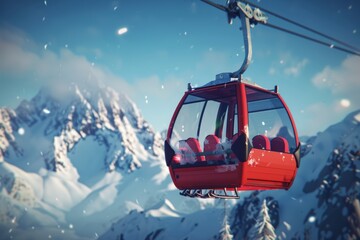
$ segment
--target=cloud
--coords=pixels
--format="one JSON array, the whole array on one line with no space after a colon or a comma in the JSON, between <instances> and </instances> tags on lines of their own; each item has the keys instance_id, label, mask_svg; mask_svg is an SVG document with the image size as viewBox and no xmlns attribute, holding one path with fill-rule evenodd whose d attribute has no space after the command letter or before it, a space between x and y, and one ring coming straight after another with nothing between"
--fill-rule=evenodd
<instances>
[{"instance_id":1,"label":"cloud","mask_svg":"<svg viewBox=\"0 0 360 240\"><path fill-rule=\"evenodd\" d=\"M67 48L62 48L57 53L47 48L43 48L37 45L27 38L25 34L7 29L0 29L0 72L9 76L16 77L24 81L32 81L39 85L52 85L59 82L70 83L82 83L86 85L103 85L112 81L119 81L125 84L125 81L102 68L91 62L83 56L77 55Z\"/></svg>"},{"instance_id":2,"label":"cloud","mask_svg":"<svg viewBox=\"0 0 360 240\"><path fill-rule=\"evenodd\" d=\"M322 71L315 75L312 81L315 86L322 89L330 89L334 95L343 95L355 100L356 99L360 101L360 96L359 92L360 86L360 58L357 56L349 56L342 62L340 66L333 68L326 66Z\"/></svg>"},{"instance_id":3,"label":"cloud","mask_svg":"<svg viewBox=\"0 0 360 240\"><path fill-rule=\"evenodd\" d=\"M56 52L49 48L45 49L41 46L33 42L23 32L12 29L0 29L0 75L5 76L0 78L2 86L1 90L9 92L13 89L21 87L28 89L30 85L33 90L30 96L33 97L41 87L47 86L54 96L60 99L66 98L68 86L75 83L81 88L85 88L90 90L99 86L109 86L122 93L127 95L138 105L145 119L156 126L158 131L166 128L171 118L172 113L169 109L174 110L178 102L186 89L187 82L175 77L168 76L165 80L156 75L136 80L130 83L109 71L105 68L97 65L83 56L76 54L67 48L63 48ZM10 93L10 97L14 100L17 93ZM14 87L11 85L19 85Z\"/></svg>"},{"instance_id":4,"label":"cloud","mask_svg":"<svg viewBox=\"0 0 360 240\"><path fill-rule=\"evenodd\" d=\"M330 125L340 121L344 118L344 116L354 110L352 107L352 103L347 99L335 99L331 102L317 102L312 104L307 107L302 111L302 116L303 114L302 120L298 122L298 128L302 130L301 135L312 135L317 133L317 132L325 130Z\"/></svg>"},{"instance_id":5,"label":"cloud","mask_svg":"<svg viewBox=\"0 0 360 240\"><path fill-rule=\"evenodd\" d=\"M323 101L314 103L305 108L302 112L303 115L300 128L306 131L306 132L301 133L310 135L319 131L322 131L330 125L342 120L347 114L360 108L360 96L359 92L360 86L360 57L352 56L346 58L339 66L331 68L332 67L327 66L312 78L312 82L317 88L322 89L328 92L328 100L323 99Z\"/></svg>"},{"instance_id":6,"label":"cloud","mask_svg":"<svg viewBox=\"0 0 360 240\"><path fill-rule=\"evenodd\" d=\"M26 41L20 35L12 33L7 30L2 30L0 33L0 53L1 51L0 60L0 68L1 72L5 71L11 74L22 72L22 71L31 69L34 64L39 61L39 57L35 54L31 52L25 51L22 48L26 45Z\"/></svg>"},{"instance_id":7,"label":"cloud","mask_svg":"<svg viewBox=\"0 0 360 240\"><path fill-rule=\"evenodd\" d=\"M299 76L307 65L308 65L309 61L307 58L305 58L301 60L294 56L289 52L283 52L285 53L281 53L278 60L273 62L272 63L268 70L268 74L271 75L283 74L287 76L295 77Z\"/></svg>"},{"instance_id":8,"label":"cloud","mask_svg":"<svg viewBox=\"0 0 360 240\"><path fill-rule=\"evenodd\" d=\"M308 60L306 59L301 60L301 61L294 64L284 69L284 73L287 75L294 76L298 76L303 69L308 63Z\"/></svg>"}]
</instances>

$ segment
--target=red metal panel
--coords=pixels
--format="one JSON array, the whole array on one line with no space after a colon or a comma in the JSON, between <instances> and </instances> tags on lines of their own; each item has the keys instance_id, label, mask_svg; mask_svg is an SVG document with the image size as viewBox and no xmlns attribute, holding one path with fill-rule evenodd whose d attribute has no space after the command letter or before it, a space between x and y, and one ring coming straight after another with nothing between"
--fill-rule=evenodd
<instances>
[{"instance_id":1,"label":"red metal panel","mask_svg":"<svg viewBox=\"0 0 360 240\"><path fill-rule=\"evenodd\" d=\"M293 154L283 153L257 149L252 149L249 154L249 160L243 163L227 165L186 167L178 168L169 168L173 182L178 189L209 189L232 188L236 187L240 190L255 190L278 189L289 189L293 182L297 171L295 158Z\"/></svg>"},{"instance_id":2,"label":"red metal panel","mask_svg":"<svg viewBox=\"0 0 360 240\"><path fill-rule=\"evenodd\" d=\"M237 89L238 111L238 125L239 133L243 132L244 133L245 133L247 137L249 136L248 125L248 109L247 104L246 93L245 84L241 83L237 86L239 86ZM239 169L241 176L241 186L243 185L247 178L247 173L244 167L244 162L239 165L241 166Z\"/></svg>"},{"instance_id":3,"label":"red metal panel","mask_svg":"<svg viewBox=\"0 0 360 240\"><path fill-rule=\"evenodd\" d=\"M297 169L296 164L295 158L293 154L270 151L258 149L253 149L250 151L248 160L244 163L243 168L247 174L245 182L243 182L243 187L256 187L254 188L263 187L264 189L268 189L283 188L288 189L291 185L295 177Z\"/></svg>"},{"instance_id":4,"label":"red metal panel","mask_svg":"<svg viewBox=\"0 0 360 240\"><path fill-rule=\"evenodd\" d=\"M246 136L248 136L248 111L246 95L245 84L241 83L240 83L238 88L237 91L238 106L239 120L238 124L239 128L239 131L246 133Z\"/></svg>"},{"instance_id":5,"label":"red metal panel","mask_svg":"<svg viewBox=\"0 0 360 240\"><path fill-rule=\"evenodd\" d=\"M240 180L239 169L237 164L233 164L229 165L207 166L196 167L174 168L171 175L175 186L179 189L209 189L231 187L238 187L240 184Z\"/></svg>"}]
</instances>

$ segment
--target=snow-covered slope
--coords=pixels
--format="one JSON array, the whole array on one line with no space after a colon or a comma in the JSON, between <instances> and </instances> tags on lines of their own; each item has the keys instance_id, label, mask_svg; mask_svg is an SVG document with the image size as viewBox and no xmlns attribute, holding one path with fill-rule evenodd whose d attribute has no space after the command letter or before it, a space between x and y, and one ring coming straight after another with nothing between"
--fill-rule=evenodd
<instances>
[{"instance_id":1,"label":"snow-covered slope","mask_svg":"<svg viewBox=\"0 0 360 240\"><path fill-rule=\"evenodd\" d=\"M146 210L142 211L133 211L125 217L112 226L108 232L100 237L100 239L159 239L163 240L192 239L216 239L221 228L222 221L224 217L224 211L220 208L210 208L189 214L182 214L175 211L175 210L168 200L165 200Z\"/></svg>"}]
</instances>

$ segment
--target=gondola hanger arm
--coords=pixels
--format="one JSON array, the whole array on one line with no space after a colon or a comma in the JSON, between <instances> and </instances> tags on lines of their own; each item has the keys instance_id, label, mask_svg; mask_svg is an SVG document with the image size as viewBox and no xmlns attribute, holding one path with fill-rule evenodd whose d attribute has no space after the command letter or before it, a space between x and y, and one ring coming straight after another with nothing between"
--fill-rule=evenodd
<instances>
[{"instance_id":1,"label":"gondola hanger arm","mask_svg":"<svg viewBox=\"0 0 360 240\"><path fill-rule=\"evenodd\" d=\"M232 20L239 17L241 21L241 28L243 35L245 55L244 60L240 68L236 71L230 74L230 78L235 78L241 81L241 76L246 70L251 62L252 56L252 46L250 29L251 25L254 25L258 23L266 23L267 18L260 9L256 8L253 9L249 4L246 4L239 1L233 0L229 0L226 2L226 6L221 5L208 0L200 0L214 7L226 12L227 14L228 23L232 24Z\"/></svg>"}]
</instances>

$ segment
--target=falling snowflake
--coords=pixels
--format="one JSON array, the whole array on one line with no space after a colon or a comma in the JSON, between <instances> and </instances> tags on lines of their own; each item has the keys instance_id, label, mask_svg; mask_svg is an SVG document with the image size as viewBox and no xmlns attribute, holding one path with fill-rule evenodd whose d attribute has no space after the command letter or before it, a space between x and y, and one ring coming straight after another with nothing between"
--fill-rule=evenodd
<instances>
[{"instance_id":1,"label":"falling snowflake","mask_svg":"<svg viewBox=\"0 0 360 240\"><path fill-rule=\"evenodd\" d=\"M316 220L315 216L310 216L308 219L309 222L312 223L316 221Z\"/></svg>"},{"instance_id":2,"label":"falling snowflake","mask_svg":"<svg viewBox=\"0 0 360 240\"><path fill-rule=\"evenodd\" d=\"M340 105L345 108L346 108L350 107L351 103L350 100L347 99L343 99L340 101Z\"/></svg>"},{"instance_id":3,"label":"falling snowflake","mask_svg":"<svg viewBox=\"0 0 360 240\"><path fill-rule=\"evenodd\" d=\"M128 32L128 28L124 27L120 28L119 28L117 32L118 35L122 35Z\"/></svg>"},{"instance_id":4,"label":"falling snowflake","mask_svg":"<svg viewBox=\"0 0 360 240\"><path fill-rule=\"evenodd\" d=\"M50 114L50 110L49 110L46 108L44 108L43 111L45 114Z\"/></svg>"},{"instance_id":5,"label":"falling snowflake","mask_svg":"<svg viewBox=\"0 0 360 240\"><path fill-rule=\"evenodd\" d=\"M24 135L25 133L25 129L23 128L19 128L18 131L19 136L20 135Z\"/></svg>"}]
</instances>

